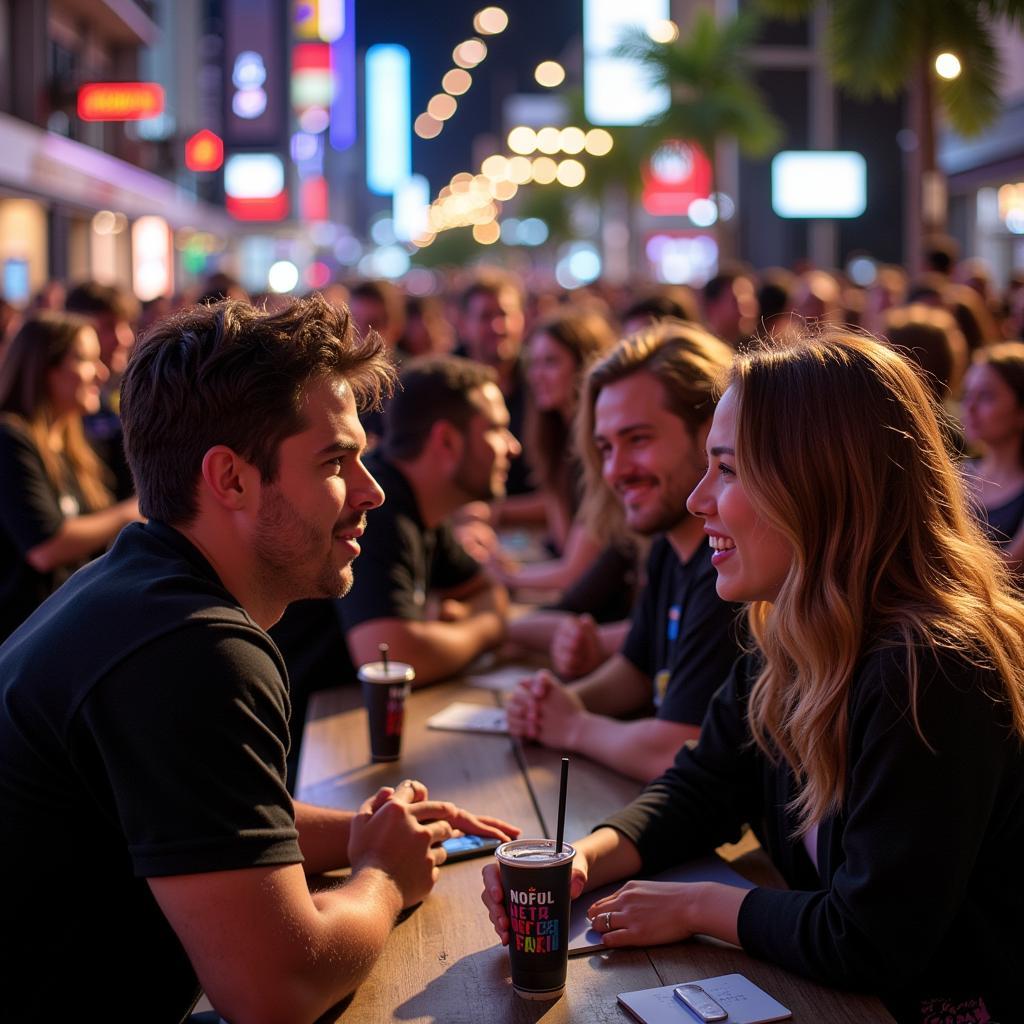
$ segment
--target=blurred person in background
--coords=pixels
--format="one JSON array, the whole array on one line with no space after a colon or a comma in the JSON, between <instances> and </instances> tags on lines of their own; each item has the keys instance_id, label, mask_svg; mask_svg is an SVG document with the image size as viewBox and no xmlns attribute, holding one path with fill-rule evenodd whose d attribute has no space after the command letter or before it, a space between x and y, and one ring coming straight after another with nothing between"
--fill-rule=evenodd
<instances>
[{"instance_id":1,"label":"blurred person in background","mask_svg":"<svg viewBox=\"0 0 1024 1024\"><path fill-rule=\"evenodd\" d=\"M527 587L563 591L577 581L601 551L601 545L577 519L581 489L582 467L575 452L572 430L581 384L588 366L614 345L615 337L607 321L595 313L567 312L546 320L532 332L526 346L526 374L529 392L523 438L537 492L544 504L549 545L557 555L556 559L519 565L499 557L491 569L510 588Z\"/></svg>"},{"instance_id":2,"label":"blurred person in background","mask_svg":"<svg viewBox=\"0 0 1024 1024\"><path fill-rule=\"evenodd\" d=\"M138 314L137 304L128 294L115 287L88 280L68 291L65 305L66 311L87 318L95 329L100 344L100 357L108 372L101 386L99 406L84 419L86 436L100 458L113 474L114 496L121 500L129 498L135 491L124 450L119 412L120 384L135 337L134 324Z\"/></svg>"},{"instance_id":3,"label":"blurred person in background","mask_svg":"<svg viewBox=\"0 0 1024 1024\"><path fill-rule=\"evenodd\" d=\"M456 352L494 370L510 416L510 429L515 437L522 438L526 404L526 392L521 355L526 323L521 290L515 278L494 269L486 269L475 274L463 290L460 299L459 342ZM507 495L512 496L525 495L534 490L529 477L528 463L521 453L512 460L507 485ZM530 501L523 511L525 520L535 522L543 513L543 502ZM507 522L515 518L515 504L506 507L504 514Z\"/></svg>"},{"instance_id":4,"label":"blurred person in background","mask_svg":"<svg viewBox=\"0 0 1024 1024\"><path fill-rule=\"evenodd\" d=\"M43 285L33 298L31 305L31 309L60 311L65 308L67 290L61 281L51 279Z\"/></svg>"},{"instance_id":5,"label":"blurred person in background","mask_svg":"<svg viewBox=\"0 0 1024 1024\"><path fill-rule=\"evenodd\" d=\"M82 418L99 410L101 389L108 376L95 329L85 319L62 313L41 312L31 315L9 343L0 362L0 538L0 639L5 638L77 568L102 551L126 524L140 518L134 499L114 503L107 485L108 474L87 441Z\"/></svg>"},{"instance_id":6,"label":"blurred person in background","mask_svg":"<svg viewBox=\"0 0 1024 1024\"><path fill-rule=\"evenodd\" d=\"M622 313L622 336L627 336L646 328L663 319L671 319L699 324L701 319L699 302L692 290L684 286L666 286L651 292L628 305Z\"/></svg>"},{"instance_id":7,"label":"blurred person in background","mask_svg":"<svg viewBox=\"0 0 1024 1024\"><path fill-rule=\"evenodd\" d=\"M236 278L225 272L218 271L208 276L203 283L199 294L194 301L198 304L205 305L218 303L227 299L231 299L244 302L250 302L250 297L247 291Z\"/></svg>"},{"instance_id":8,"label":"blurred person in background","mask_svg":"<svg viewBox=\"0 0 1024 1024\"><path fill-rule=\"evenodd\" d=\"M903 305L906 301L908 282L906 271L897 265L884 264L877 267L874 279L867 289L861 326L870 333L878 335L883 333L884 316L889 309Z\"/></svg>"},{"instance_id":9,"label":"blurred person in background","mask_svg":"<svg viewBox=\"0 0 1024 1024\"><path fill-rule=\"evenodd\" d=\"M394 350L405 329L405 301L401 288L389 281L378 278L355 282L349 289L348 307L359 333L364 336L371 328L383 338L389 350Z\"/></svg>"},{"instance_id":10,"label":"blurred person in background","mask_svg":"<svg viewBox=\"0 0 1024 1024\"><path fill-rule=\"evenodd\" d=\"M821 270L809 270L800 275L796 283L793 296L794 310L798 317L813 323L834 324L841 322L843 310L841 288L833 275Z\"/></svg>"},{"instance_id":11,"label":"blurred person in background","mask_svg":"<svg viewBox=\"0 0 1024 1024\"><path fill-rule=\"evenodd\" d=\"M734 348L746 342L756 333L758 309L754 284L747 274L737 269L725 269L706 282L702 291L704 322L710 332Z\"/></svg>"},{"instance_id":12,"label":"blurred person in background","mask_svg":"<svg viewBox=\"0 0 1024 1024\"><path fill-rule=\"evenodd\" d=\"M761 272L757 295L759 311L758 320L758 334L772 334L788 329L794 310L794 295L796 288L796 276L783 268L769 268Z\"/></svg>"},{"instance_id":13,"label":"blurred person in background","mask_svg":"<svg viewBox=\"0 0 1024 1024\"><path fill-rule=\"evenodd\" d=\"M1024 454L1024 343L1007 342L983 348L974 357L966 375L962 403L963 428L967 441L980 451L980 458L963 462L962 470L969 489L976 502L976 510L990 538L1018 572L1024 555Z\"/></svg>"},{"instance_id":14,"label":"blurred person in background","mask_svg":"<svg viewBox=\"0 0 1024 1024\"><path fill-rule=\"evenodd\" d=\"M13 305L0 297L0 353L2 353L3 347L15 331L20 321L20 315L17 309Z\"/></svg>"},{"instance_id":15,"label":"blurred person in background","mask_svg":"<svg viewBox=\"0 0 1024 1024\"><path fill-rule=\"evenodd\" d=\"M354 282L349 289L348 309L359 335L364 336L374 330L384 341L389 352L394 353L399 339L404 330L405 322L404 296L397 285L382 279L368 279ZM383 409L366 409L361 416L361 422L368 436L368 444L371 449L378 443L383 431Z\"/></svg>"},{"instance_id":16,"label":"blurred person in background","mask_svg":"<svg viewBox=\"0 0 1024 1024\"><path fill-rule=\"evenodd\" d=\"M921 304L912 304L888 310L884 318L882 335L905 356L923 368L925 383L936 400L949 413L956 413L954 398L959 396L968 361L967 345L952 315L945 310Z\"/></svg>"},{"instance_id":17,"label":"blurred person in background","mask_svg":"<svg viewBox=\"0 0 1024 1024\"><path fill-rule=\"evenodd\" d=\"M398 353L405 358L427 355L446 355L451 353L455 346L455 332L446 316L443 300L436 296L410 296L406 301L404 332L397 345Z\"/></svg>"}]
</instances>

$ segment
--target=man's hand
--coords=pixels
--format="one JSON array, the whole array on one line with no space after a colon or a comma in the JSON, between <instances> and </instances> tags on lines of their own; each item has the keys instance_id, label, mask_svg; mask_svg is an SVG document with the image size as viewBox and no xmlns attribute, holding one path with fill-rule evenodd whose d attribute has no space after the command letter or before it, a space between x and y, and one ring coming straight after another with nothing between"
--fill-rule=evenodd
<instances>
[{"instance_id":1,"label":"man's hand","mask_svg":"<svg viewBox=\"0 0 1024 1024\"><path fill-rule=\"evenodd\" d=\"M578 696L561 685L550 672L543 670L530 679L522 681L509 696L506 705L509 732L513 735L535 740L543 745L574 749L581 721L586 712L583 704Z\"/></svg>"},{"instance_id":2,"label":"man's hand","mask_svg":"<svg viewBox=\"0 0 1024 1024\"><path fill-rule=\"evenodd\" d=\"M454 835L467 833L506 841L519 835L519 829L495 817L474 814L449 802L428 800L428 788L416 780L404 780L396 788L384 787L364 803L352 822L349 850L349 858L355 872L362 867L376 867L390 876L401 894L403 907L411 906L423 900L436 881L438 868L447 856L439 844Z\"/></svg>"},{"instance_id":3,"label":"man's hand","mask_svg":"<svg viewBox=\"0 0 1024 1024\"><path fill-rule=\"evenodd\" d=\"M487 522L477 519L470 519L465 521L455 523L453 528L455 535L459 542L476 561L482 564L487 564L500 553L500 542L492 526Z\"/></svg>"},{"instance_id":4,"label":"man's hand","mask_svg":"<svg viewBox=\"0 0 1024 1024\"><path fill-rule=\"evenodd\" d=\"M563 679L575 679L590 673L606 660L607 655L603 648L597 625L589 614L565 618L557 627L550 644L550 655L554 671Z\"/></svg>"},{"instance_id":5,"label":"man's hand","mask_svg":"<svg viewBox=\"0 0 1024 1024\"><path fill-rule=\"evenodd\" d=\"M385 873L393 882L401 899L402 908L412 906L422 901L436 882L439 866L445 859L446 853L438 844L453 835L453 827L444 819L422 825L409 803L416 794L412 786L402 785L385 797L381 790L362 805L352 821L349 843L349 860L355 874L364 869L376 869Z\"/></svg>"}]
</instances>

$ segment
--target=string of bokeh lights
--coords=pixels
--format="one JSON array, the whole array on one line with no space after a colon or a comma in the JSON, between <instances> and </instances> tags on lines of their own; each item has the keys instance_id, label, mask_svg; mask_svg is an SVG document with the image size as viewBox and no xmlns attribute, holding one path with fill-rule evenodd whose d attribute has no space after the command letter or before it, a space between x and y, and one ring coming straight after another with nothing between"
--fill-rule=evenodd
<instances>
[{"instance_id":1,"label":"string of bokeh lights","mask_svg":"<svg viewBox=\"0 0 1024 1024\"><path fill-rule=\"evenodd\" d=\"M426 248L443 231L470 226L474 240L481 244L492 244L501 238L501 227L498 221L503 203L513 199L521 186L529 184L548 185L556 183L567 188L579 187L586 178L586 167L576 156L585 153L593 157L606 156L614 146L611 134L603 128L584 129L573 126L562 128L547 126L538 130L518 125L509 132L507 142L511 155L491 154L482 160L479 173L459 172L439 192L427 212L427 229L411 241L419 248ZM561 159L554 159L559 154L567 154Z\"/></svg>"},{"instance_id":2,"label":"string of bokeh lights","mask_svg":"<svg viewBox=\"0 0 1024 1024\"><path fill-rule=\"evenodd\" d=\"M431 97L424 111L415 118L413 129L418 137L432 140L440 135L446 122L456 113L458 106L457 97L466 93L472 85L470 70L476 68L486 58L488 51L486 43L480 38L472 37L458 44L453 50L452 57L455 66L446 72L442 79L442 91ZM499 7L486 7L474 15L474 28L481 35L493 36L502 33L508 25L508 15Z\"/></svg>"},{"instance_id":3,"label":"string of bokeh lights","mask_svg":"<svg viewBox=\"0 0 1024 1024\"><path fill-rule=\"evenodd\" d=\"M522 185L559 185L570 189L580 186L586 178L586 166L576 157L582 154L599 158L608 154L614 145L612 135L603 128L591 128L546 126L537 129L522 124L510 130L506 140L509 154L495 153L483 159L478 173L456 172L428 208L426 228L411 240L417 248L426 248L443 231L470 226L474 240L483 245L493 244L503 237L498 219L504 204L514 198ZM453 51L454 67L442 77L443 92L434 95L413 125L420 139L437 138L458 107L456 97L465 94L473 83L470 71L483 62L489 50L481 38L473 37L458 44ZM474 15L474 29L479 35L492 36L502 33L508 26L508 15L499 7L485 7ZM556 88L566 80L565 68L555 60L544 60L537 65L533 77L543 88ZM673 21L654 22L647 29L653 40L668 45L678 38L679 28Z\"/></svg>"}]
</instances>

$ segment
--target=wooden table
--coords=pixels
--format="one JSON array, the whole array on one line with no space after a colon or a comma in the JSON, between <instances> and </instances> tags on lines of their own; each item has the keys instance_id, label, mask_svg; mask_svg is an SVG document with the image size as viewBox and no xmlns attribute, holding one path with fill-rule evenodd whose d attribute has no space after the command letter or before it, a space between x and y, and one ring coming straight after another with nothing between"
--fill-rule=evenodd
<instances>
[{"instance_id":1,"label":"wooden table","mask_svg":"<svg viewBox=\"0 0 1024 1024\"><path fill-rule=\"evenodd\" d=\"M446 865L431 896L397 925L384 954L337 1019L347 1024L399 1021L415 1024L498 1024L542 1021L552 1024L598 1024L633 1020L616 1002L616 993L734 972L742 973L793 1010L795 1021L864 1024L893 1021L877 1000L822 988L725 944L704 941L570 958L565 996L551 1003L526 1002L512 994L506 949L498 945L480 897L482 858ZM415 691L408 704L402 758L396 765L370 763L365 712L354 688L314 694L307 721L298 789L300 799L329 806L354 807L381 787L411 776L428 783L432 796L451 800L477 812L499 816L521 827L525 836L551 835L556 816L559 754L500 736L436 731L426 728L424 720L456 699L490 705L500 701L499 694L454 681ZM579 836L638 792L639 785L580 757L573 760L566 837Z\"/></svg>"}]
</instances>

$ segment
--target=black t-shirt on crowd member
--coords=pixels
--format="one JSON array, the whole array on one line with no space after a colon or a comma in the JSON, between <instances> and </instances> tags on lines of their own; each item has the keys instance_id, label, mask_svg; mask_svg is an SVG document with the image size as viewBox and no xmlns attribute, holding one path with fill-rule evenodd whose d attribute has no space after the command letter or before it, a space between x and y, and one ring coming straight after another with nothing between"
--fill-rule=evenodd
<instances>
[{"instance_id":1,"label":"black t-shirt on crowd member","mask_svg":"<svg viewBox=\"0 0 1024 1024\"><path fill-rule=\"evenodd\" d=\"M65 471L62 489L56 488L46 472L39 451L21 423L13 417L0 417L0 643L50 594L67 579L78 565L64 566L48 572L37 571L24 558L31 549L51 539L60 529L66 517L94 510L87 503L70 468Z\"/></svg>"},{"instance_id":2,"label":"black t-shirt on crowd member","mask_svg":"<svg viewBox=\"0 0 1024 1024\"><path fill-rule=\"evenodd\" d=\"M425 526L412 489L405 477L382 453L376 452L367 457L366 465L388 497L384 504L368 513L366 531L360 542L362 552L355 564L355 582L350 592L338 605L340 618L346 631L364 622L380 618L424 620L427 596L432 592L458 587L479 574L482 569L456 539L448 521L433 529Z\"/></svg>"},{"instance_id":3,"label":"black t-shirt on crowd member","mask_svg":"<svg viewBox=\"0 0 1024 1024\"><path fill-rule=\"evenodd\" d=\"M647 581L634 612L631 629L620 653L652 680L652 701L657 718L678 723L700 725L714 691L726 680L740 652L739 606L722 601L715 589L717 574L712 565L710 547L704 542L685 564L680 561L668 540L663 536L654 541L647 563Z\"/></svg>"},{"instance_id":4,"label":"black t-shirt on crowd member","mask_svg":"<svg viewBox=\"0 0 1024 1024\"><path fill-rule=\"evenodd\" d=\"M126 527L109 553L79 571L0 647L0 874L5 888L0 904L0 929L10 938L4 964L12 983L4 994L4 1013L17 1022L69 1019L108 1005L113 995L138 1020L176 1022L186 1015L198 994L198 981L184 951L151 894L146 878L301 862L285 775L289 702L283 661L270 640L228 593L202 555L177 531L153 521Z\"/></svg>"},{"instance_id":5,"label":"black t-shirt on crowd member","mask_svg":"<svg viewBox=\"0 0 1024 1024\"><path fill-rule=\"evenodd\" d=\"M366 621L387 618L423 620L429 592L458 587L481 572L479 564L460 545L447 522L430 530L424 525L412 489L402 473L377 451L367 457L364 463L386 494L385 504L368 512L366 530L360 541L361 553L353 565L354 585L344 598L303 601L292 604L270 633L287 663L293 705L290 768L294 782L309 695L316 690L355 683L357 667L353 663L344 638L346 631Z\"/></svg>"}]
</instances>

